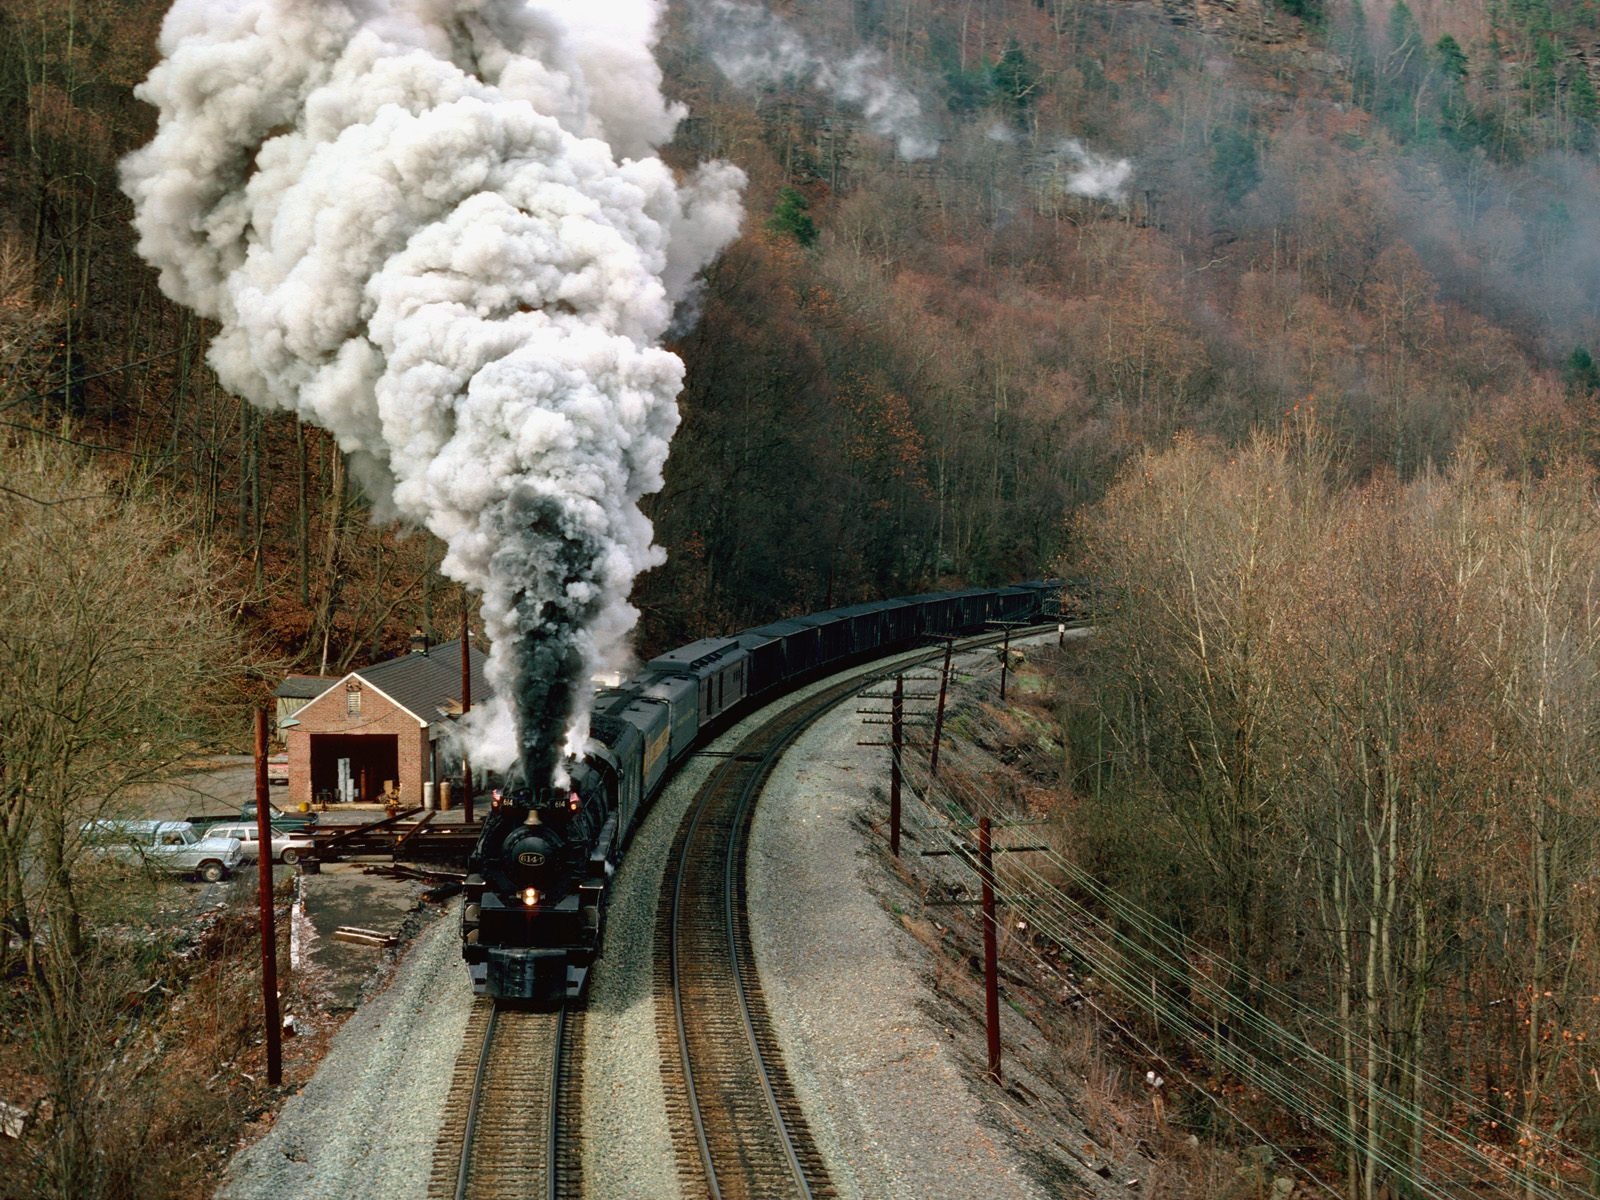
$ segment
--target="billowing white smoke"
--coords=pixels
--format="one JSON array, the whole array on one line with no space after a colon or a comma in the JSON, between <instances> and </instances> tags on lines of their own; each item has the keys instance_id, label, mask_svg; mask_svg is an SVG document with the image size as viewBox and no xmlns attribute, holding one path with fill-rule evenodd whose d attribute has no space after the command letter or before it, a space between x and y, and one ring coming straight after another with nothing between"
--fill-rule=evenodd
<instances>
[{"instance_id":1,"label":"billowing white smoke","mask_svg":"<svg viewBox=\"0 0 1600 1200\"><path fill-rule=\"evenodd\" d=\"M865 49L842 61L832 61L810 45L778 17L756 5L729 0L706 0L696 6L695 17L700 36L719 70L736 86L745 88L791 82L808 84L862 110L868 127L878 135L894 139L900 157L907 160L929 159L939 153L938 141L930 134L918 100L887 72L882 54Z\"/></svg>"},{"instance_id":2,"label":"billowing white smoke","mask_svg":"<svg viewBox=\"0 0 1600 1200\"><path fill-rule=\"evenodd\" d=\"M1128 159L1112 159L1090 150L1075 138L1067 138L1059 143L1057 149L1058 160L1066 160L1075 165L1068 169L1064 185L1066 191L1076 195L1120 203L1124 200L1126 186L1133 174L1133 165Z\"/></svg>"},{"instance_id":3,"label":"billowing white smoke","mask_svg":"<svg viewBox=\"0 0 1600 1200\"><path fill-rule=\"evenodd\" d=\"M559 753L587 734L587 675L618 663L637 615L627 599L635 575L663 559L636 501L660 487L683 366L657 345L699 270L737 233L743 176L735 167L709 163L683 184L654 154L682 115L663 101L652 48L658 13L654 0L528 3L523 0L177 0L161 32L162 61L138 93L161 111L156 139L124 162L124 187L135 201L141 253L160 270L164 291L222 325L209 357L223 383L261 407L287 409L333 432L379 513L422 522L448 544L444 571L482 593L495 698L474 722L475 762L501 770L519 763L535 786L559 773Z\"/></svg>"}]
</instances>

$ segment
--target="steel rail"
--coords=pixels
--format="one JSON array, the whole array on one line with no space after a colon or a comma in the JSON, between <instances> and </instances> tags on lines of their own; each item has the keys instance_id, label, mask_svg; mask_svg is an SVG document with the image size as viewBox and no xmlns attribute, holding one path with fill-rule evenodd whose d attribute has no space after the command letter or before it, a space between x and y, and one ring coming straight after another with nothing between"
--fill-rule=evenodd
<instances>
[{"instance_id":1,"label":"steel rail","mask_svg":"<svg viewBox=\"0 0 1600 1200\"><path fill-rule=\"evenodd\" d=\"M469 1100L455 1190L455 1200L465 1200L469 1183L474 1137L479 1112L484 1080L487 1072L493 1039L500 1008L496 1004L491 1010L485 1031Z\"/></svg>"},{"instance_id":2,"label":"steel rail","mask_svg":"<svg viewBox=\"0 0 1600 1200\"><path fill-rule=\"evenodd\" d=\"M704 1119L695 1083L683 1005L679 926L687 849L692 845L703 807L696 804L684 842L685 848L675 871L672 917L670 923L670 965L677 1038L691 1116L707 1184L712 1200L721 1200L721 1193L706 1133ZM731 761L719 767L714 779L731 768Z\"/></svg>"},{"instance_id":3,"label":"steel rail","mask_svg":"<svg viewBox=\"0 0 1600 1200\"><path fill-rule=\"evenodd\" d=\"M723 925L740 1013L751 1061L762 1088L768 1111L799 1194L807 1200L814 1195L773 1082L774 1068L762 1049L752 1005L752 985L740 963L740 948L747 935L741 927L737 885L747 843L746 818L778 761L806 729L860 689L884 680L899 670L937 658L944 652L942 648L903 659L894 668L857 675L791 704L748 735L747 742L775 730L777 735L742 782L724 848L723 875ZM685 880L700 823L712 797L729 782L728 774L750 764L747 756L734 754L723 761L700 788L686 821L674 874L669 932L669 964L678 1053L697 1147L709 1195L715 1200L723 1196L697 1088L684 1011L681 923ZM961 641L964 652L1000 642L1014 631L980 634ZM1054 623L1015 633L1048 633Z\"/></svg>"},{"instance_id":4,"label":"steel rail","mask_svg":"<svg viewBox=\"0 0 1600 1200\"><path fill-rule=\"evenodd\" d=\"M560 1096L563 1079L563 1053L566 1041L568 1008L564 1004L557 1013L548 1099L548 1116L546 1150L546 1200L559 1200L559 1160Z\"/></svg>"},{"instance_id":5,"label":"steel rail","mask_svg":"<svg viewBox=\"0 0 1600 1200\"><path fill-rule=\"evenodd\" d=\"M724 899L725 929L730 943L730 958L747 1041L755 1062L766 1100L791 1170L803 1197L811 1198L812 1191L798 1157L792 1135L784 1118L772 1083L770 1066L762 1052L752 1016L750 994L740 963L739 944L741 933L735 902L737 891L735 872L743 867L747 839L743 825L753 799L775 767L778 759L813 722L834 706L831 702L814 714L803 716L792 723L746 779L735 812L724 865L725 884Z\"/></svg>"},{"instance_id":6,"label":"steel rail","mask_svg":"<svg viewBox=\"0 0 1600 1200\"><path fill-rule=\"evenodd\" d=\"M566 1005L554 1011L554 1024L525 1030L521 1012L508 1014L503 1024L499 1017L509 1009L495 1002L489 1009L470 1087L465 1089L465 1112L452 1192L441 1190L436 1166L435 1183L428 1194L466 1200L475 1194L514 1195L520 1200L557 1200L563 1193L561 1095L569 1074L566 1062L572 1032ZM535 1045L527 1040L530 1035L545 1040L540 1044L549 1046L549 1082L544 1097L547 1133L540 1146L530 1125L496 1129L496 1121L483 1121L489 1094L503 1093L507 1076L528 1068L518 1058ZM516 1183L518 1172L532 1173L527 1159L508 1168L504 1152L507 1133L543 1150L544 1185L530 1192ZM508 1115L515 1120L519 1114L493 1109L487 1111L503 1126ZM479 1132L492 1139L490 1145L478 1145Z\"/></svg>"}]
</instances>

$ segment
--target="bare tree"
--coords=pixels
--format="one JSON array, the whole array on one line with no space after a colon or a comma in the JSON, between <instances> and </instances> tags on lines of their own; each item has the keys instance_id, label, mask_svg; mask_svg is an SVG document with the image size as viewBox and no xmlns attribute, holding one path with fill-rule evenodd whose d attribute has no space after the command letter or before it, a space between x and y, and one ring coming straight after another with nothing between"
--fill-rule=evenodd
<instances>
[{"instance_id":1,"label":"bare tree","mask_svg":"<svg viewBox=\"0 0 1600 1200\"><path fill-rule=\"evenodd\" d=\"M117 958L116 946L100 942L98 927L128 896L107 895L85 859L84 823L125 810L132 787L167 777L195 755L218 747L224 729L242 727L240 647L208 564L189 547L180 516L136 480L116 480L58 442L0 443L0 562L0 672L8 682L0 692L0 867L7 926L21 941L29 990L24 1004L54 1114L42 1134L49 1195L97 1196L104 1166L94 1109L107 1086L108 1046L81 1039L84 1014L108 1004L101 966Z\"/></svg>"}]
</instances>

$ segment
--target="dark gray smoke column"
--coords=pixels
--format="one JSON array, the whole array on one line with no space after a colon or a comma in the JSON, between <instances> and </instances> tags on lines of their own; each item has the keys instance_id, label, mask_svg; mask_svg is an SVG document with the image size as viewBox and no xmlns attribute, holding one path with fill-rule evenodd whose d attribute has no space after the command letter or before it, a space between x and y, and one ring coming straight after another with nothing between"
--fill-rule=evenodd
<instances>
[{"instance_id":1,"label":"dark gray smoke column","mask_svg":"<svg viewBox=\"0 0 1600 1200\"><path fill-rule=\"evenodd\" d=\"M742 173L717 162L682 183L654 153L682 115L662 101L652 49L658 6L650 0L527 3L509 0L178 0L161 31L164 58L138 93L161 113L157 137L124 163L124 187L135 201L141 253L159 269L166 293L222 324L209 356L223 383L262 408L290 410L334 433L380 515L422 522L448 544L443 570L481 592L495 699L472 713L473 762L504 770L521 760L530 782L544 783L587 735L588 675L622 664L637 615L627 600L635 575L662 559L636 501L660 486L683 365L658 344L697 273L737 232Z\"/></svg>"}]
</instances>

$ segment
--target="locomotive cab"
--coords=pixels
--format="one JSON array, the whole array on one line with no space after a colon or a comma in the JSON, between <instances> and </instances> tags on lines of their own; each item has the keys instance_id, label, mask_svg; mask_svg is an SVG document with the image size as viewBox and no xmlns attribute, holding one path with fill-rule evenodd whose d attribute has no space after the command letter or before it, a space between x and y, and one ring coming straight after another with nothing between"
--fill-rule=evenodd
<instances>
[{"instance_id":1,"label":"locomotive cab","mask_svg":"<svg viewBox=\"0 0 1600 1200\"><path fill-rule=\"evenodd\" d=\"M463 911L463 951L476 993L549 1005L578 998L586 982L588 969L599 952L606 879L612 869L617 841L617 824L605 773L585 761L570 761L568 786L498 796L470 859Z\"/></svg>"}]
</instances>

